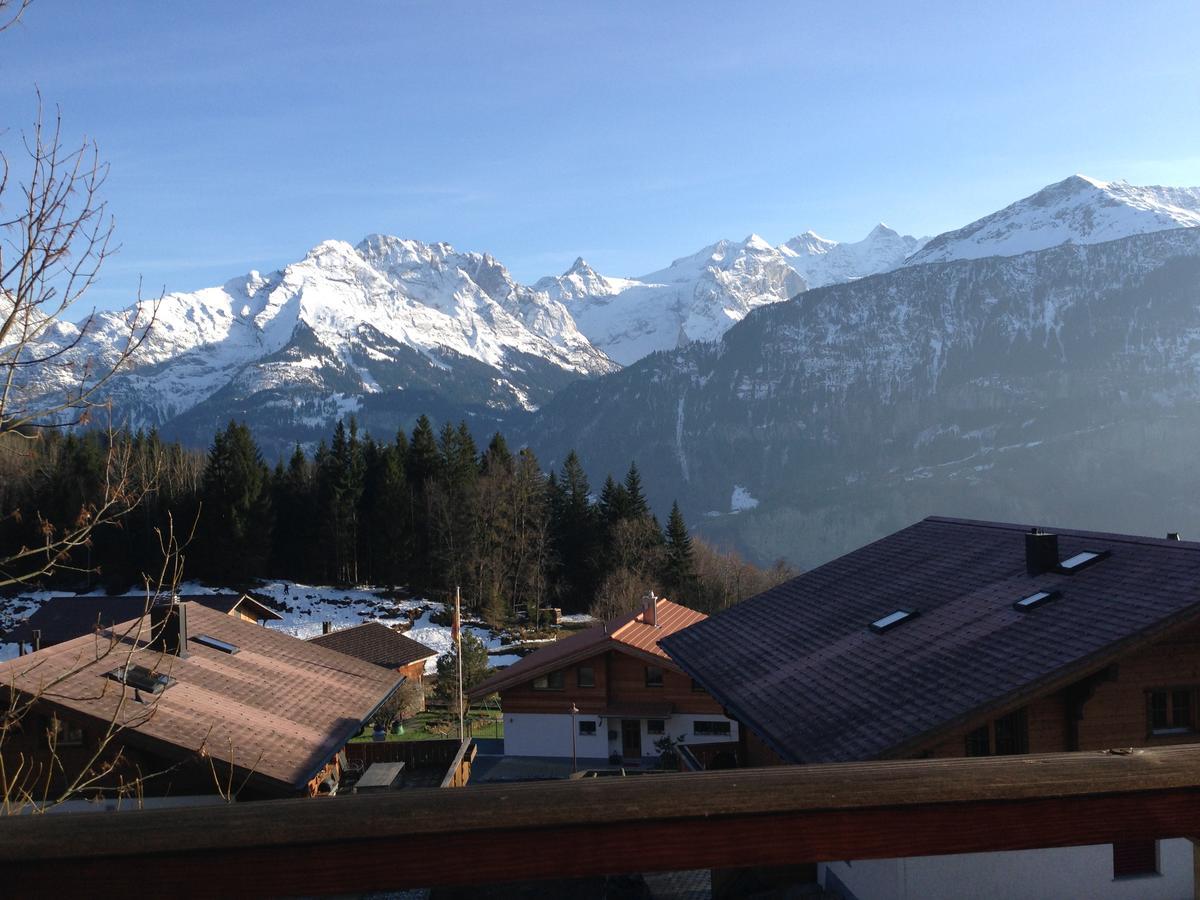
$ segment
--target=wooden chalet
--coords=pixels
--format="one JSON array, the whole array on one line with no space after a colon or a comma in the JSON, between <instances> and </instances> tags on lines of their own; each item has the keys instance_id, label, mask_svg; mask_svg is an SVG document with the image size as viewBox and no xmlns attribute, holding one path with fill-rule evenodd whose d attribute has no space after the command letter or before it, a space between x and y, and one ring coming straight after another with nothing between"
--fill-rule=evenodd
<instances>
[{"instance_id":1,"label":"wooden chalet","mask_svg":"<svg viewBox=\"0 0 1200 900\"><path fill-rule=\"evenodd\" d=\"M368 622L359 625L330 631L309 639L309 642L400 673L411 681L422 682L427 661L437 657L438 652L398 632L389 626L376 622Z\"/></svg>"},{"instance_id":2,"label":"wooden chalet","mask_svg":"<svg viewBox=\"0 0 1200 900\"><path fill-rule=\"evenodd\" d=\"M92 634L146 614L151 599L141 595L123 596L75 596L55 597L43 602L40 607L5 636L4 641L19 644L21 653L55 645L88 634ZM248 622L262 624L282 618L278 613L247 593L221 593L219 594L178 596L176 600L208 608Z\"/></svg>"},{"instance_id":3,"label":"wooden chalet","mask_svg":"<svg viewBox=\"0 0 1200 900\"><path fill-rule=\"evenodd\" d=\"M342 750L403 680L402 675L192 601L153 606L147 614L0 664L0 691L15 691L20 699L34 699L33 712L21 719L2 747L8 772L13 772L18 757L36 766L51 783L63 772L78 772L99 751L103 761L121 754L120 766L89 793L103 795L139 775L149 776L139 790L148 795L189 796L210 794L242 786L241 799L306 796L335 791L343 767ZM48 732L55 732L59 765L51 757ZM115 736L105 745L110 728Z\"/></svg>"},{"instance_id":4,"label":"wooden chalet","mask_svg":"<svg viewBox=\"0 0 1200 900\"><path fill-rule=\"evenodd\" d=\"M1200 727L1200 543L1070 530L1048 534L1027 526L932 517L791 580L710 619L662 639L667 653L741 723L741 759L751 765L990 756L1135 747L1154 748L1195 741ZM1187 841L1135 841L1037 854L1015 854L1000 865L986 860L957 858L831 863L821 870L826 887L859 897L953 897L968 880L977 896L1025 896L1158 897L1192 895L1192 850Z\"/></svg>"},{"instance_id":5,"label":"wooden chalet","mask_svg":"<svg viewBox=\"0 0 1200 900\"><path fill-rule=\"evenodd\" d=\"M703 614L661 598L647 603L644 609L547 645L474 687L468 694L474 702L498 692L504 717L504 753L508 756L577 757L583 759L607 761L614 758L639 764L660 754L655 744L667 736L688 744L730 743L738 740L737 724L725 716L719 703L683 672L659 645L661 639L706 619Z\"/></svg>"}]
</instances>

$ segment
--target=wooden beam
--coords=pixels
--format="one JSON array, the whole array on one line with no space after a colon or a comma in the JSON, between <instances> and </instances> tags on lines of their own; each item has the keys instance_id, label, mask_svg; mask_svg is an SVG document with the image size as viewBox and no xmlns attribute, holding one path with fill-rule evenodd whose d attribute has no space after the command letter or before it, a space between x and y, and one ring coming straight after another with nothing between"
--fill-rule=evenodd
<instances>
[{"instance_id":1,"label":"wooden beam","mask_svg":"<svg viewBox=\"0 0 1200 900\"><path fill-rule=\"evenodd\" d=\"M181 896L208 894L314 894L711 867L781 866L824 860L879 858L1079 845L1200 834L1200 744L1161 749L950 760L893 761L503 785L106 814L47 815L0 820L0 863L8 896L53 896L87 886L88 895L127 895L147 887Z\"/></svg>"}]
</instances>

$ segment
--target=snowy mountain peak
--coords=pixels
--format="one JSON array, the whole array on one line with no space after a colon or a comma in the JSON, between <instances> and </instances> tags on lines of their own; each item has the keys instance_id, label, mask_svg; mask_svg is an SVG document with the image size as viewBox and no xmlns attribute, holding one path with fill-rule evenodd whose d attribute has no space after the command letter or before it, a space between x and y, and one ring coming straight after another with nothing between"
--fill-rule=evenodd
<instances>
[{"instance_id":1,"label":"snowy mountain peak","mask_svg":"<svg viewBox=\"0 0 1200 900\"><path fill-rule=\"evenodd\" d=\"M829 240L809 230L782 244L779 249L793 269L801 275L810 288L849 281L869 275L892 270L903 264L905 259L923 245L924 241L910 236L903 236L883 223L878 223L862 241L845 243Z\"/></svg>"},{"instance_id":2,"label":"snowy mountain peak","mask_svg":"<svg viewBox=\"0 0 1200 900\"><path fill-rule=\"evenodd\" d=\"M908 264L1016 255L1065 243L1094 244L1138 234L1175 228L1200 226L1200 188L1180 188L1132 185L1123 181L1104 182L1078 173L965 226L938 236L908 260Z\"/></svg>"}]
</instances>

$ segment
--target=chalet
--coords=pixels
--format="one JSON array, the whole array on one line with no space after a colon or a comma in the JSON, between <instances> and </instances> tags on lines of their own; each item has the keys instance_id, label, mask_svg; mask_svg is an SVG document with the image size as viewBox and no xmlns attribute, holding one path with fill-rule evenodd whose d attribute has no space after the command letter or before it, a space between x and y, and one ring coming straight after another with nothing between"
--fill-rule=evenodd
<instances>
[{"instance_id":1,"label":"chalet","mask_svg":"<svg viewBox=\"0 0 1200 900\"><path fill-rule=\"evenodd\" d=\"M368 622L356 626L330 631L309 639L309 642L398 672L411 681L422 682L427 662L437 657L436 651L379 622Z\"/></svg>"},{"instance_id":2,"label":"chalet","mask_svg":"<svg viewBox=\"0 0 1200 900\"><path fill-rule=\"evenodd\" d=\"M402 675L192 601L152 606L150 613L0 664L0 686L35 704L3 746L9 773L16 753L48 774L79 771L95 756L111 761L119 752L121 761L102 788L111 789L118 778L128 780L137 773L150 776L141 788L148 795L197 796L243 786L242 799L301 796L335 791L343 765L341 750L403 682ZM57 762L51 757L49 732L57 733Z\"/></svg>"},{"instance_id":3,"label":"chalet","mask_svg":"<svg viewBox=\"0 0 1200 900\"><path fill-rule=\"evenodd\" d=\"M22 652L51 646L141 617L147 609L148 597L130 594L126 596L101 596L55 597L46 601L33 613L3 637L6 642L19 644ZM179 601L206 607L248 622L261 624L281 619L279 614L248 594L223 593L208 595L189 595L177 597Z\"/></svg>"},{"instance_id":4,"label":"chalet","mask_svg":"<svg viewBox=\"0 0 1200 900\"><path fill-rule=\"evenodd\" d=\"M488 679L468 692L473 701L499 692L504 718L504 751L507 756L577 757L604 760L616 757L632 762L659 756L655 743L667 736L689 744L737 742L738 724L725 716L719 704L676 665L659 644L660 639L704 620L705 615L661 598L648 602L643 610L596 626L540 649Z\"/></svg>"},{"instance_id":5,"label":"chalet","mask_svg":"<svg viewBox=\"0 0 1200 900\"><path fill-rule=\"evenodd\" d=\"M1050 534L1026 526L931 517L816 569L661 641L673 660L741 723L742 758L752 765L1000 755L1163 746L1197 740L1200 707L1200 543L1068 530ZM1191 897L1193 854L1189 841L1165 840L1003 854L844 862L821 866L825 887L848 897L957 897L966 884L975 896Z\"/></svg>"}]
</instances>

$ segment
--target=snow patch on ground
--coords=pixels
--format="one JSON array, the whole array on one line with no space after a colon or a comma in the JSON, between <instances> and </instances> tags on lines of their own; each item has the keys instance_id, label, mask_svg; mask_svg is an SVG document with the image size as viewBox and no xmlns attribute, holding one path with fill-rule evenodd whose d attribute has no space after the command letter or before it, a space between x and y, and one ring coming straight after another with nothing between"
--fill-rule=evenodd
<instances>
[{"instance_id":1,"label":"snow patch on ground","mask_svg":"<svg viewBox=\"0 0 1200 900\"><path fill-rule=\"evenodd\" d=\"M730 511L735 514L756 508L759 504L759 500L753 497L747 489L739 485L735 485L732 492L730 503Z\"/></svg>"}]
</instances>

